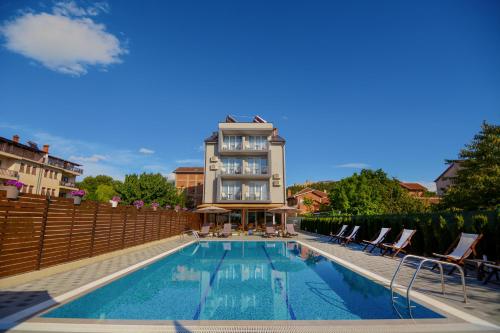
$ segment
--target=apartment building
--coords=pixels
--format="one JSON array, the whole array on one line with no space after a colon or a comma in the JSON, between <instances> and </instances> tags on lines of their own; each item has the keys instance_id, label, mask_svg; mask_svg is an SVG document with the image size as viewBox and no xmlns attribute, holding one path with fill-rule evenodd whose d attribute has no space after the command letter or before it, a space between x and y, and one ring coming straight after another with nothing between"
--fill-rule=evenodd
<instances>
[{"instance_id":1,"label":"apartment building","mask_svg":"<svg viewBox=\"0 0 500 333\"><path fill-rule=\"evenodd\" d=\"M228 220L235 228L262 227L269 223L281 223L281 215L268 212L269 209L278 207L286 204L285 169L285 140L278 135L278 131L272 124L257 116L250 122L239 122L234 117L228 116L225 121L218 124L218 130L205 140L205 157L203 197L203 201L199 208L210 206L217 206L230 210L231 214L221 214L219 218ZM209 222L214 222L216 216L209 216Z\"/></svg>"},{"instance_id":2,"label":"apartment building","mask_svg":"<svg viewBox=\"0 0 500 333\"><path fill-rule=\"evenodd\" d=\"M0 190L4 189L4 181L10 179L15 179L20 181L26 185L21 190L22 193L29 193L62 197L69 196L69 192L77 189L75 184L77 176L82 175L83 171L79 164L56 157L49 154L49 145L44 145L41 150L33 141L26 144L20 143L20 139L18 135L14 135L11 140L0 136Z\"/></svg>"},{"instance_id":3,"label":"apartment building","mask_svg":"<svg viewBox=\"0 0 500 333\"><path fill-rule=\"evenodd\" d=\"M189 208L196 207L202 203L203 193L204 171L204 167L179 167L173 171L175 175L175 186L180 192L184 192L187 200L186 205Z\"/></svg>"}]
</instances>

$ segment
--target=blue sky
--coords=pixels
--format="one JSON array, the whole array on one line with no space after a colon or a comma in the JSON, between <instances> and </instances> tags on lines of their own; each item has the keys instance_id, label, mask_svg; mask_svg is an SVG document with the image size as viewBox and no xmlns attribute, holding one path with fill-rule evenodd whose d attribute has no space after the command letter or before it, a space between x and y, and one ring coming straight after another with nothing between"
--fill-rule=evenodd
<instances>
[{"instance_id":1,"label":"blue sky","mask_svg":"<svg viewBox=\"0 0 500 333\"><path fill-rule=\"evenodd\" d=\"M25 140L49 143L54 154L80 161L89 175L103 173L118 177L131 172L160 172L168 174L179 165L202 165L202 142L227 114L246 116L257 114L274 123L287 141L287 180L289 184L306 180L339 179L358 171L360 167L382 168L392 176L408 181L431 182L444 168L444 159L456 158L458 150L474 136L483 120L498 123L500 119L500 1L164 1L52 2L3 0L0 4L0 135L9 137L17 132Z\"/></svg>"}]
</instances>

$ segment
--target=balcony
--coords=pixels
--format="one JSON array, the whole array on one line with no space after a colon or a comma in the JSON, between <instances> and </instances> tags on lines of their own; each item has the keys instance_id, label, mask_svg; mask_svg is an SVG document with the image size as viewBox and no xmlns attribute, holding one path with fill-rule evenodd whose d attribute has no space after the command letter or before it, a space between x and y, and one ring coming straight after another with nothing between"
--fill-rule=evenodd
<instances>
[{"instance_id":1,"label":"balcony","mask_svg":"<svg viewBox=\"0 0 500 333\"><path fill-rule=\"evenodd\" d=\"M52 166L60 168L79 174L83 174L83 169L79 168L72 164L68 162L64 162L57 160L51 159L49 156L48 164Z\"/></svg>"},{"instance_id":2,"label":"balcony","mask_svg":"<svg viewBox=\"0 0 500 333\"><path fill-rule=\"evenodd\" d=\"M10 154L15 155L19 157L39 162L43 160L43 155L30 150L21 148L9 143L5 142L0 144L0 151L3 152Z\"/></svg>"},{"instance_id":3,"label":"balcony","mask_svg":"<svg viewBox=\"0 0 500 333\"><path fill-rule=\"evenodd\" d=\"M248 192L243 195L242 196L242 192L233 194L234 193L227 193L221 192L218 202L233 203L270 203L270 201L266 195L261 193L248 193Z\"/></svg>"},{"instance_id":4,"label":"balcony","mask_svg":"<svg viewBox=\"0 0 500 333\"><path fill-rule=\"evenodd\" d=\"M75 183L73 182L64 181L60 181L59 185L63 187L71 188L75 188L75 189L77 188Z\"/></svg>"},{"instance_id":5,"label":"balcony","mask_svg":"<svg viewBox=\"0 0 500 333\"><path fill-rule=\"evenodd\" d=\"M0 178L17 179L18 177L18 172L16 171L11 170L2 168L0 168Z\"/></svg>"},{"instance_id":6,"label":"balcony","mask_svg":"<svg viewBox=\"0 0 500 333\"><path fill-rule=\"evenodd\" d=\"M268 167L258 168L251 168L247 167L243 168L241 167L233 168L229 168L222 166L218 174L221 178L225 178L227 179L232 178L236 179L238 178L261 179L269 178L270 174L268 172Z\"/></svg>"},{"instance_id":7,"label":"balcony","mask_svg":"<svg viewBox=\"0 0 500 333\"><path fill-rule=\"evenodd\" d=\"M269 146L267 143L259 144L250 144L247 142L239 144L228 144L224 143L221 145L220 154L239 154L246 155L263 154L267 154L269 150Z\"/></svg>"}]
</instances>

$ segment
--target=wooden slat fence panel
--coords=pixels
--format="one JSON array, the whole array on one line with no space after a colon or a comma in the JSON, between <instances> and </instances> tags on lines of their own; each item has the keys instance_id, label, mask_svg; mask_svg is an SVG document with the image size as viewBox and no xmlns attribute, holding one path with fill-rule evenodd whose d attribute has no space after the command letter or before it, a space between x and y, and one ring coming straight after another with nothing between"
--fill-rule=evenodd
<instances>
[{"instance_id":1,"label":"wooden slat fence panel","mask_svg":"<svg viewBox=\"0 0 500 333\"><path fill-rule=\"evenodd\" d=\"M21 194L17 200L6 199L4 191L0 191L0 278L44 268L63 263L93 256L177 235L188 229L200 229L200 215L189 212L176 212L171 210L144 208L138 210L132 206L121 206L113 208L108 204L84 201L81 205L74 205L72 199L62 198L48 198L44 196L29 194Z\"/></svg>"}]
</instances>

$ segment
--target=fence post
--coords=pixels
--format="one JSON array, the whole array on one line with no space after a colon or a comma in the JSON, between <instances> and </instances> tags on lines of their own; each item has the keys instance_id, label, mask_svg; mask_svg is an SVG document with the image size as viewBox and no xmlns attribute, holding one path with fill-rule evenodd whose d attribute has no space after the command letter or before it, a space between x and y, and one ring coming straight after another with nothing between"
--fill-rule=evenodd
<instances>
[{"instance_id":1,"label":"fence post","mask_svg":"<svg viewBox=\"0 0 500 333\"><path fill-rule=\"evenodd\" d=\"M45 199L45 205L42 217L41 232L40 234L39 245L37 260L37 265L35 269L40 270L43 253L44 245L44 239L45 235L48 216L48 212L50 203L50 200L47 196Z\"/></svg>"},{"instance_id":2,"label":"fence post","mask_svg":"<svg viewBox=\"0 0 500 333\"><path fill-rule=\"evenodd\" d=\"M92 231L91 242L91 246L90 257L92 257L93 256L94 246L95 237L96 229L97 218L99 206L99 202L95 202L95 206L93 222Z\"/></svg>"},{"instance_id":3,"label":"fence post","mask_svg":"<svg viewBox=\"0 0 500 333\"><path fill-rule=\"evenodd\" d=\"M128 214L128 206L125 206L124 211L123 227L122 234L122 249L124 248L125 242L125 233L127 224Z\"/></svg>"}]
</instances>

